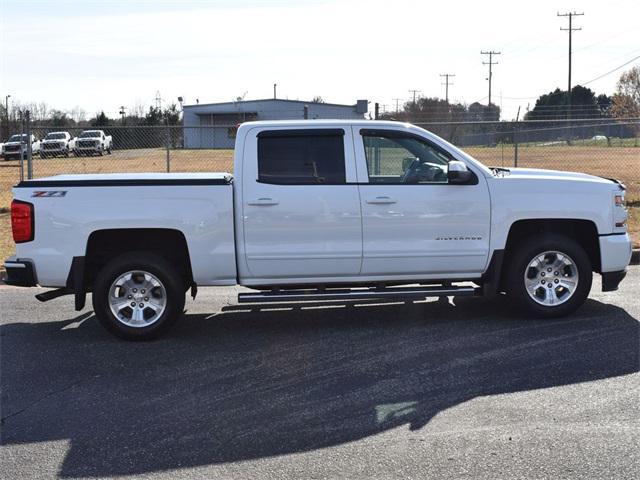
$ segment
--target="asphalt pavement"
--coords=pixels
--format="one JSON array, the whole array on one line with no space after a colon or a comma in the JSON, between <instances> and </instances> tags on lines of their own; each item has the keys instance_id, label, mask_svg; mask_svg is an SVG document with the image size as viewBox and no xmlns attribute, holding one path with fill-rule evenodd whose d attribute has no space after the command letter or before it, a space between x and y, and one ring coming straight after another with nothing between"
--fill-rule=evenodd
<instances>
[{"instance_id":1,"label":"asphalt pavement","mask_svg":"<svg viewBox=\"0 0 640 480\"><path fill-rule=\"evenodd\" d=\"M71 297L41 304L32 297L36 290L0 286L1 477L15 479L88 477L290 479L309 478L484 478L489 479L636 478L640 469L640 267L633 267L618 292L602 294L598 275L588 302L570 318L546 321L522 318L504 299L462 298L428 302L246 306L235 304L235 288L201 288L196 301L187 301L187 313L166 338L150 343L129 343L113 338L100 327L90 311L74 312Z\"/></svg>"}]
</instances>

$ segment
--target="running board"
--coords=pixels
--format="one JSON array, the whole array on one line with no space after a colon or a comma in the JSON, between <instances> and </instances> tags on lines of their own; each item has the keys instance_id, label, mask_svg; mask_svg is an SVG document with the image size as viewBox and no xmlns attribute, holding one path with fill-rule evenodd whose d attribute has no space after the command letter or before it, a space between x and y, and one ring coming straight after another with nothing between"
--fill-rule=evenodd
<instances>
[{"instance_id":1,"label":"running board","mask_svg":"<svg viewBox=\"0 0 640 480\"><path fill-rule=\"evenodd\" d=\"M74 294L73 290L65 287L52 290L46 291L42 293L35 295L35 298L41 302L46 302L65 295Z\"/></svg>"},{"instance_id":2,"label":"running board","mask_svg":"<svg viewBox=\"0 0 640 480\"><path fill-rule=\"evenodd\" d=\"M333 300L356 301L364 299L399 299L454 296L471 296L481 294L481 289L473 287L459 287L422 286L418 287L365 288L359 289L291 290L244 293L238 294L238 303L258 303L304 301L318 301Z\"/></svg>"}]
</instances>

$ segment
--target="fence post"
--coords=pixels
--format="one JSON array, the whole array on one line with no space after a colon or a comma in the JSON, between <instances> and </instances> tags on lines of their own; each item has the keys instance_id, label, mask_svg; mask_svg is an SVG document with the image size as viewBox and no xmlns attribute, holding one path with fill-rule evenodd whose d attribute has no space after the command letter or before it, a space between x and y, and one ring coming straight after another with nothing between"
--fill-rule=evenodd
<instances>
[{"instance_id":1,"label":"fence post","mask_svg":"<svg viewBox=\"0 0 640 480\"><path fill-rule=\"evenodd\" d=\"M518 141L518 122L517 120L514 124L513 136L514 146L514 167L517 168L518 166L518 146L519 148Z\"/></svg>"},{"instance_id":2,"label":"fence post","mask_svg":"<svg viewBox=\"0 0 640 480\"><path fill-rule=\"evenodd\" d=\"M165 119L166 129L166 172L169 173L170 171L170 134L168 118Z\"/></svg>"},{"instance_id":3,"label":"fence post","mask_svg":"<svg viewBox=\"0 0 640 480\"><path fill-rule=\"evenodd\" d=\"M33 179L32 151L31 134L30 111L26 109L26 131L27 163L27 179Z\"/></svg>"},{"instance_id":4,"label":"fence post","mask_svg":"<svg viewBox=\"0 0 640 480\"><path fill-rule=\"evenodd\" d=\"M20 160L19 158L20 166L20 181L24 181L24 158L21 150L20 155ZM19 115L20 113L20 138L22 139L25 132L25 124L22 111L20 110Z\"/></svg>"}]
</instances>

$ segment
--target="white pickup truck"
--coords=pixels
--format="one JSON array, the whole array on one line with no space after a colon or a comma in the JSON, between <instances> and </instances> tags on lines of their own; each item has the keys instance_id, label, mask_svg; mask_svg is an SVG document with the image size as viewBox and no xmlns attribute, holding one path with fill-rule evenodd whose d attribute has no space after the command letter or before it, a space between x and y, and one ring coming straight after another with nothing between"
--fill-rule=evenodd
<instances>
[{"instance_id":1,"label":"white pickup truck","mask_svg":"<svg viewBox=\"0 0 640 480\"><path fill-rule=\"evenodd\" d=\"M5 160L27 158L28 148L28 134L17 134L11 136L7 142L3 146L3 157ZM37 155L40 150L40 142L32 133L30 136L32 155Z\"/></svg>"},{"instance_id":2,"label":"white pickup truck","mask_svg":"<svg viewBox=\"0 0 640 480\"><path fill-rule=\"evenodd\" d=\"M54 157L61 155L69 158L70 152L74 151L76 143L76 138L72 137L70 133L65 131L59 132L49 132L41 142L40 149L40 158Z\"/></svg>"},{"instance_id":3,"label":"white pickup truck","mask_svg":"<svg viewBox=\"0 0 640 480\"><path fill-rule=\"evenodd\" d=\"M195 297L198 286L243 285L254 290L239 294L239 302L280 302L433 297L506 293L519 305L536 317L555 317L571 313L583 303L590 292L593 271L601 274L603 291L615 290L625 274L631 255L631 242L626 230L625 188L620 182L584 174L542 170L489 168L440 138L416 126L393 122L371 121L275 121L242 123L236 135L234 175L219 173L66 175L20 182L15 188L11 212L17 254L5 261L9 285L59 287L36 296L41 301L73 293L77 310L84 307L86 293L91 291L95 315L109 331L126 339L146 339L158 336L182 315L187 290Z\"/></svg>"},{"instance_id":4,"label":"white pickup truck","mask_svg":"<svg viewBox=\"0 0 640 480\"><path fill-rule=\"evenodd\" d=\"M77 155L90 155L97 154L101 156L106 152L106 153L110 154L112 149L112 135L105 135L104 130L84 130L79 136L76 142L76 147L74 153Z\"/></svg>"}]
</instances>

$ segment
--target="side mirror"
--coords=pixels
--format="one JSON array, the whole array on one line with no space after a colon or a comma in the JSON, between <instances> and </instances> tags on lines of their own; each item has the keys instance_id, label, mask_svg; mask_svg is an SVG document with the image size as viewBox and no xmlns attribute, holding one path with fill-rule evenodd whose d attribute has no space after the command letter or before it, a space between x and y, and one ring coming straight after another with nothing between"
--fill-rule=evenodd
<instances>
[{"instance_id":1,"label":"side mirror","mask_svg":"<svg viewBox=\"0 0 640 480\"><path fill-rule=\"evenodd\" d=\"M449 184L455 184L459 185L468 184L473 180L474 174L467 168L466 164L460 161L450 161L448 164L448 171L447 173Z\"/></svg>"}]
</instances>

